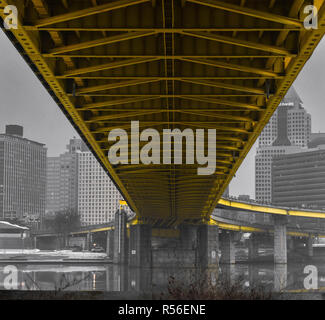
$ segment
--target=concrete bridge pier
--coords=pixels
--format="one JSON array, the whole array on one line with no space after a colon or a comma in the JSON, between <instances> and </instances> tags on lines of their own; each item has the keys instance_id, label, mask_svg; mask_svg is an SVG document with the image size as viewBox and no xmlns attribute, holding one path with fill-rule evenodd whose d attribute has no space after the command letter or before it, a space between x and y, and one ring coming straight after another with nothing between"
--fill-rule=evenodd
<instances>
[{"instance_id":1,"label":"concrete bridge pier","mask_svg":"<svg viewBox=\"0 0 325 320\"><path fill-rule=\"evenodd\" d=\"M37 238L35 235L33 238L32 236L33 249L37 249Z\"/></svg>"},{"instance_id":2,"label":"concrete bridge pier","mask_svg":"<svg viewBox=\"0 0 325 320\"><path fill-rule=\"evenodd\" d=\"M92 245L92 233L90 232L88 232L86 236L85 245L85 250L90 250Z\"/></svg>"},{"instance_id":3,"label":"concrete bridge pier","mask_svg":"<svg viewBox=\"0 0 325 320\"><path fill-rule=\"evenodd\" d=\"M307 249L307 253L308 257L313 257L313 247L314 237L311 235L309 235L307 242L307 246L306 244Z\"/></svg>"},{"instance_id":4,"label":"concrete bridge pier","mask_svg":"<svg viewBox=\"0 0 325 320\"><path fill-rule=\"evenodd\" d=\"M273 220L274 218L274 263L277 264L286 264L287 262L287 239L286 235L287 227L287 217L285 216L280 216L274 215Z\"/></svg>"},{"instance_id":5,"label":"concrete bridge pier","mask_svg":"<svg viewBox=\"0 0 325 320\"><path fill-rule=\"evenodd\" d=\"M249 264L248 267L248 273L249 287L252 288L256 288L258 286L259 282L258 276L259 278L258 266L255 264Z\"/></svg>"},{"instance_id":6,"label":"concrete bridge pier","mask_svg":"<svg viewBox=\"0 0 325 320\"><path fill-rule=\"evenodd\" d=\"M127 226L127 216L125 211L124 210L120 210L115 213L114 230L114 247L113 262L119 264L124 264L128 262L128 249Z\"/></svg>"},{"instance_id":7,"label":"concrete bridge pier","mask_svg":"<svg viewBox=\"0 0 325 320\"><path fill-rule=\"evenodd\" d=\"M197 255L198 266L206 268L217 268L219 264L218 252L219 244L219 230L218 226L205 224L198 227L197 240Z\"/></svg>"},{"instance_id":8,"label":"concrete bridge pier","mask_svg":"<svg viewBox=\"0 0 325 320\"><path fill-rule=\"evenodd\" d=\"M296 245L295 241L296 242L294 238L292 237L287 237L287 248L288 252L294 252L296 249Z\"/></svg>"},{"instance_id":9,"label":"concrete bridge pier","mask_svg":"<svg viewBox=\"0 0 325 320\"><path fill-rule=\"evenodd\" d=\"M221 273L220 277L221 283L227 287L231 286L235 284L237 279L236 272L236 265L233 263L225 263L221 265Z\"/></svg>"},{"instance_id":10,"label":"concrete bridge pier","mask_svg":"<svg viewBox=\"0 0 325 320\"><path fill-rule=\"evenodd\" d=\"M130 225L129 253L129 267L151 267L152 263L152 244L151 246L152 230L151 225L142 224Z\"/></svg>"},{"instance_id":11,"label":"concrete bridge pier","mask_svg":"<svg viewBox=\"0 0 325 320\"><path fill-rule=\"evenodd\" d=\"M179 225L180 235L180 245L182 249L196 250L197 246L197 237L198 227L197 225L185 224L186 223Z\"/></svg>"},{"instance_id":12,"label":"concrete bridge pier","mask_svg":"<svg viewBox=\"0 0 325 320\"><path fill-rule=\"evenodd\" d=\"M256 260L258 257L259 244L260 240L257 234L252 233L248 241L248 260L251 261Z\"/></svg>"},{"instance_id":13,"label":"concrete bridge pier","mask_svg":"<svg viewBox=\"0 0 325 320\"><path fill-rule=\"evenodd\" d=\"M275 292L279 292L286 288L287 286L287 264L281 263L283 264L279 264L279 263L274 265L274 290Z\"/></svg>"},{"instance_id":14,"label":"concrete bridge pier","mask_svg":"<svg viewBox=\"0 0 325 320\"><path fill-rule=\"evenodd\" d=\"M114 230L108 230L107 233L106 250L106 252L109 258L112 259L113 259L114 255Z\"/></svg>"},{"instance_id":15,"label":"concrete bridge pier","mask_svg":"<svg viewBox=\"0 0 325 320\"><path fill-rule=\"evenodd\" d=\"M230 231L221 231L223 232L219 235L220 237L220 244L221 256L220 263L229 264L234 264L235 262L235 253L234 236L234 232Z\"/></svg>"}]
</instances>

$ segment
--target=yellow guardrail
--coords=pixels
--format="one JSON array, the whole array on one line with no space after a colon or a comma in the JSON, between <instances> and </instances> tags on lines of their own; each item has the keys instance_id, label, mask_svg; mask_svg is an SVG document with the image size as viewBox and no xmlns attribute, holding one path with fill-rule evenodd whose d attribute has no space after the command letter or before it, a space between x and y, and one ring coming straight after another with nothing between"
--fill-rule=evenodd
<instances>
[{"instance_id":1,"label":"yellow guardrail","mask_svg":"<svg viewBox=\"0 0 325 320\"><path fill-rule=\"evenodd\" d=\"M219 205L221 205L233 208L256 212L266 213L271 214L282 215L295 216L311 218L325 218L325 212L320 211L306 210L296 210L298 209L293 210L284 208L279 208L256 204L250 203L245 203L237 201L225 199L221 198L218 202Z\"/></svg>"}]
</instances>

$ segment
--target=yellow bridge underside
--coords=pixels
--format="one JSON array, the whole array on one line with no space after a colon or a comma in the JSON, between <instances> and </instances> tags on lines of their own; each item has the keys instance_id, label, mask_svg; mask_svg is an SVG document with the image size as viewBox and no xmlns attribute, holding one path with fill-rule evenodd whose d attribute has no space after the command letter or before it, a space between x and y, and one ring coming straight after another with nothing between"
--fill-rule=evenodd
<instances>
[{"instance_id":1,"label":"yellow bridge underside","mask_svg":"<svg viewBox=\"0 0 325 320\"><path fill-rule=\"evenodd\" d=\"M303 25L305 6L313 2L301 0L229 0L225 1L213 0L43 0L0 0L0 8L10 5L16 5L19 13L19 25L17 30L12 29L6 33L22 54L111 177L139 219L157 226L171 226L185 220L189 222L207 221L221 196L241 163L287 91L313 52L325 32L325 7L324 0L313 1L318 9L318 29L306 30ZM188 165L145 165L141 164L125 165L111 165L106 156L112 143L107 141L108 132L114 128L122 128L130 133L130 120L139 120L141 129L154 128L160 132L164 129L217 129L217 168L215 174L207 176L197 176L198 164ZM0 10L1 18L5 18L4 10Z\"/></svg>"}]
</instances>

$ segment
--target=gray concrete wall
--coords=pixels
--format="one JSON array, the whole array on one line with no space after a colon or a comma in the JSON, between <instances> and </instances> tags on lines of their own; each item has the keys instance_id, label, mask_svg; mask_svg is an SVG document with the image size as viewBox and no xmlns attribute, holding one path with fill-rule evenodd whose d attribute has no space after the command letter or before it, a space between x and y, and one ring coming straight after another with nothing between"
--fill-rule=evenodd
<instances>
[{"instance_id":1,"label":"gray concrete wall","mask_svg":"<svg viewBox=\"0 0 325 320\"><path fill-rule=\"evenodd\" d=\"M196 267L196 250L179 248L160 248L162 249L152 250L152 267L173 267L177 266L188 267Z\"/></svg>"}]
</instances>

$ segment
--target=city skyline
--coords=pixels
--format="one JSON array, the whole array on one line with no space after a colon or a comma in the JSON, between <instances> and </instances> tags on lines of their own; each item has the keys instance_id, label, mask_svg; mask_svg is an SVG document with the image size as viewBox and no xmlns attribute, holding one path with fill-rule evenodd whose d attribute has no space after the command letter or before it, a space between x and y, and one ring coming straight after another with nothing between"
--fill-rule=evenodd
<instances>
[{"instance_id":1,"label":"city skyline","mask_svg":"<svg viewBox=\"0 0 325 320\"><path fill-rule=\"evenodd\" d=\"M74 129L45 89L7 38L4 33L0 33L0 45L3 52L3 58L0 62L0 67L3 71L0 76L0 84L2 100L0 106L1 111L7 116L0 119L0 128L4 128L6 124L18 124L24 126L26 130L25 134L28 139L40 141L48 147L48 156L54 156L64 152L66 141L74 136L79 137L78 133ZM322 81L322 75L325 71L325 66L321 62L325 54L325 40L323 39L315 51L313 57L309 60L297 79L294 84L305 105L306 109L312 116L312 132L325 131L325 126L322 120L325 116L325 111L321 108L323 101L322 97L325 87ZM255 143L240 167L230 185L230 194L237 195L245 193L255 198L255 174L254 157L257 143Z\"/></svg>"}]
</instances>

